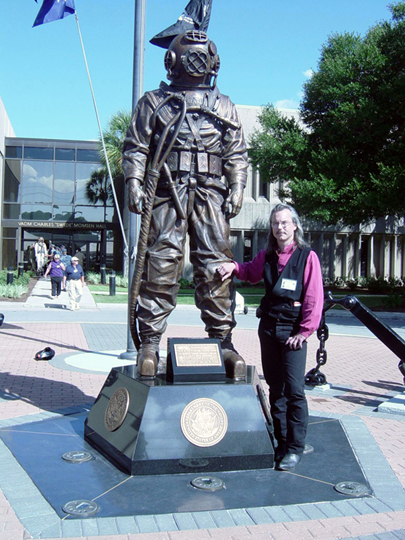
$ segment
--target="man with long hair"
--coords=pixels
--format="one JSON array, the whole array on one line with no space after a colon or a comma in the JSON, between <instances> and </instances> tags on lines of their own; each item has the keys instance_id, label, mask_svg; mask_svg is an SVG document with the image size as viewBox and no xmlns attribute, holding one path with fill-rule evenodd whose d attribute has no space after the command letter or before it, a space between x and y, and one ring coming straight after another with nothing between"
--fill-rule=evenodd
<instances>
[{"instance_id":1,"label":"man with long hair","mask_svg":"<svg viewBox=\"0 0 405 540\"><path fill-rule=\"evenodd\" d=\"M277 446L275 455L276 469L293 471L301 460L304 449L308 422L308 408L305 393L305 370L308 337L318 328L321 318L323 306L323 287L322 274L319 260L315 252L309 248L304 239L303 231L298 214L292 206L285 204L278 204L273 209L270 216L270 226L267 248L261 251L252 261L242 264L235 262L221 264L218 271L224 281L232 275L241 280L256 283L264 279L266 291L257 313L260 319L259 330L263 373L270 390L270 404Z\"/></svg>"}]
</instances>

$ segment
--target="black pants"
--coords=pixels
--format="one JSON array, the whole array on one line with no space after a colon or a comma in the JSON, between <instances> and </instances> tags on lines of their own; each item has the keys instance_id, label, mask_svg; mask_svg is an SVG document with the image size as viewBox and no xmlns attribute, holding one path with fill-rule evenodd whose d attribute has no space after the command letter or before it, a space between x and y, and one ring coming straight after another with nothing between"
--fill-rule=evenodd
<instances>
[{"instance_id":1,"label":"black pants","mask_svg":"<svg viewBox=\"0 0 405 540\"><path fill-rule=\"evenodd\" d=\"M52 295L53 296L59 296L61 293L61 285L63 278L64 277L58 276L53 276L55 277L51 277Z\"/></svg>"},{"instance_id":2,"label":"black pants","mask_svg":"<svg viewBox=\"0 0 405 540\"><path fill-rule=\"evenodd\" d=\"M293 324L279 323L265 316L260 322L259 332L263 370L265 379L270 389L270 405L274 428L274 435L281 448L290 453L301 454L304 448L308 422L308 408L305 393L305 372L307 348L308 343L304 342L302 348L297 350L291 350L285 343L288 338L298 332L300 328L294 328Z\"/></svg>"}]
</instances>

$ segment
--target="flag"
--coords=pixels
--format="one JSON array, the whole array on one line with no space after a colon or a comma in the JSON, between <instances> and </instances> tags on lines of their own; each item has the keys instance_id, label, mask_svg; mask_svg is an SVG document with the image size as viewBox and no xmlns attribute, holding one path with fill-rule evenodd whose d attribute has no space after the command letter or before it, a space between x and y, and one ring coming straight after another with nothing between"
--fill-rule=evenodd
<instances>
[{"instance_id":1,"label":"flag","mask_svg":"<svg viewBox=\"0 0 405 540\"><path fill-rule=\"evenodd\" d=\"M181 16L178 18L177 22L153 37L149 42L153 44L167 49L174 37L189 30L199 30L203 32L207 31L211 13L212 0L190 0Z\"/></svg>"},{"instance_id":2,"label":"flag","mask_svg":"<svg viewBox=\"0 0 405 540\"><path fill-rule=\"evenodd\" d=\"M74 0L43 0L42 5L33 25L33 27L46 23L55 21L63 18L67 16L75 13L75 9Z\"/></svg>"}]
</instances>

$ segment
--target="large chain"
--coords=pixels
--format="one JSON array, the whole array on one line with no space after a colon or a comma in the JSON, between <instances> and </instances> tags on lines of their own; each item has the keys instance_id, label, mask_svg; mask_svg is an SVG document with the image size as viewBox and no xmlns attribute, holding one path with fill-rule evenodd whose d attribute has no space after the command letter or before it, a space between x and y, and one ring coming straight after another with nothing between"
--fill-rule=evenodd
<instances>
[{"instance_id":1,"label":"large chain","mask_svg":"<svg viewBox=\"0 0 405 540\"><path fill-rule=\"evenodd\" d=\"M305 383L310 386L316 386L326 384L326 376L319 371L320 367L326 364L327 360L327 352L325 348L325 343L329 337L329 330L326 324L325 311L324 309L322 315L320 325L317 331L317 336L320 342L319 347L316 353L316 359L317 363L316 367L310 370L306 375L305 379Z\"/></svg>"}]
</instances>

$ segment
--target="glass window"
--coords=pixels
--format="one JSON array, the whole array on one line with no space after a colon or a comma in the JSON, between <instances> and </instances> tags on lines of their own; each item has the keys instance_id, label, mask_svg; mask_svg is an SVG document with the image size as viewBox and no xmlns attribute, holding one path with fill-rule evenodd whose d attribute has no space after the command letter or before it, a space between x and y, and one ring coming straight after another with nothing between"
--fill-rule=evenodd
<instances>
[{"instance_id":1,"label":"glass window","mask_svg":"<svg viewBox=\"0 0 405 540\"><path fill-rule=\"evenodd\" d=\"M43 221L47 221L51 220L52 216L51 210L50 206L46 205L39 205L37 204L33 205L25 204L27 205L22 205L21 210L21 218L27 220Z\"/></svg>"},{"instance_id":2,"label":"glass window","mask_svg":"<svg viewBox=\"0 0 405 540\"><path fill-rule=\"evenodd\" d=\"M54 169L54 204L61 205L73 204L74 200L74 173L75 163L62 163L56 162Z\"/></svg>"},{"instance_id":3,"label":"glass window","mask_svg":"<svg viewBox=\"0 0 405 540\"><path fill-rule=\"evenodd\" d=\"M53 209L53 219L57 221L72 221L73 219L73 206L54 206Z\"/></svg>"},{"instance_id":4,"label":"glass window","mask_svg":"<svg viewBox=\"0 0 405 540\"><path fill-rule=\"evenodd\" d=\"M75 221L84 222L104 222L104 207L84 206L75 206Z\"/></svg>"},{"instance_id":5,"label":"glass window","mask_svg":"<svg viewBox=\"0 0 405 540\"><path fill-rule=\"evenodd\" d=\"M91 181L91 177L92 173L100 168L100 165L95 163L76 163L76 198L75 200L76 204L98 204L102 205L104 201L91 200L88 192L87 191L87 187Z\"/></svg>"},{"instance_id":6,"label":"glass window","mask_svg":"<svg viewBox=\"0 0 405 540\"><path fill-rule=\"evenodd\" d=\"M21 174L20 161L14 161L6 160L5 167L4 192L4 202L19 202L19 194L21 182Z\"/></svg>"},{"instance_id":7,"label":"glass window","mask_svg":"<svg viewBox=\"0 0 405 540\"><path fill-rule=\"evenodd\" d=\"M4 227L3 230L3 237L6 238L16 238L17 236L17 228Z\"/></svg>"},{"instance_id":8,"label":"glass window","mask_svg":"<svg viewBox=\"0 0 405 540\"><path fill-rule=\"evenodd\" d=\"M54 153L54 149L52 148L30 147L24 147L24 158L27 159L49 160L53 160Z\"/></svg>"},{"instance_id":9,"label":"glass window","mask_svg":"<svg viewBox=\"0 0 405 540\"><path fill-rule=\"evenodd\" d=\"M75 149L73 148L56 148L55 151L55 160L60 161L74 161L75 159Z\"/></svg>"},{"instance_id":10,"label":"glass window","mask_svg":"<svg viewBox=\"0 0 405 540\"><path fill-rule=\"evenodd\" d=\"M3 207L3 219L19 219L20 209L20 205L18 204L4 204Z\"/></svg>"},{"instance_id":11,"label":"glass window","mask_svg":"<svg viewBox=\"0 0 405 540\"><path fill-rule=\"evenodd\" d=\"M52 188L53 162L46 162L24 161L23 168L23 181L21 202L32 203L52 203Z\"/></svg>"},{"instance_id":12,"label":"glass window","mask_svg":"<svg viewBox=\"0 0 405 540\"><path fill-rule=\"evenodd\" d=\"M106 207L105 220L106 222L113 223L118 223L118 217L114 207Z\"/></svg>"},{"instance_id":13,"label":"glass window","mask_svg":"<svg viewBox=\"0 0 405 540\"><path fill-rule=\"evenodd\" d=\"M77 149L77 161L84 162L99 162L100 160L100 154L98 150Z\"/></svg>"},{"instance_id":14,"label":"glass window","mask_svg":"<svg viewBox=\"0 0 405 540\"><path fill-rule=\"evenodd\" d=\"M20 146L6 146L5 151L5 157L8 158L22 158L22 147Z\"/></svg>"}]
</instances>

